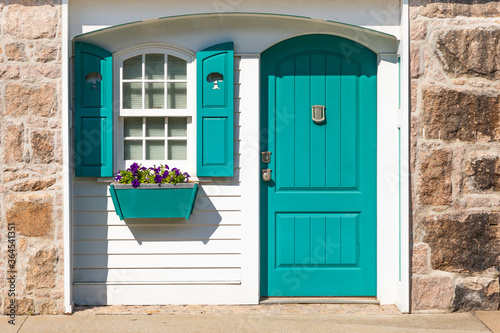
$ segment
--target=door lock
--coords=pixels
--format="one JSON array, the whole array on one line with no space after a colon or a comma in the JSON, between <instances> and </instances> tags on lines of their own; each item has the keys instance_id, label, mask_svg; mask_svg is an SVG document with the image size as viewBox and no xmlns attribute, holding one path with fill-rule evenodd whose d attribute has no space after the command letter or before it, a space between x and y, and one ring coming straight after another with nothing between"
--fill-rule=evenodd
<instances>
[{"instance_id":1,"label":"door lock","mask_svg":"<svg viewBox=\"0 0 500 333\"><path fill-rule=\"evenodd\" d=\"M271 180L271 174L272 170L270 169L262 169L262 180L267 182Z\"/></svg>"}]
</instances>

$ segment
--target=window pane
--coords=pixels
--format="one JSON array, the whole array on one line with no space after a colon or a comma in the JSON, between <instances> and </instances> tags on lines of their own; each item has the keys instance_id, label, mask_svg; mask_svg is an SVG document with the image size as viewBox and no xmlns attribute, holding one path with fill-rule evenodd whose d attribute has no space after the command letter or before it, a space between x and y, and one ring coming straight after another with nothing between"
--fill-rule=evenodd
<instances>
[{"instance_id":1,"label":"window pane","mask_svg":"<svg viewBox=\"0 0 500 333\"><path fill-rule=\"evenodd\" d=\"M146 83L146 87L145 92L146 95L145 100L145 109L164 109L164 83Z\"/></svg>"},{"instance_id":2,"label":"window pane","mask_svg":"<svg viewBox=\"0 0 500 333\"><path fill-rule=\"evenodd\" d=\"M145 79L157 79L159 80L164 79L164 54L145 54Z\"/></svg>"},{"instance_id":3,"label":"window pane","mask_svg":"<svg viewBox=\"0 0 500 333\"><path fill-rule=\"evenodd\" d=\"M187 109L187 83L168 83L168 109Z\"/></svg>"},{"instance_id":4,"label":"window pane","mask_svg":"<svg viewBox=\"0 0 500 333\"><path fill-rule=\"evenodd\" d=\"M169 55L168 58L168 79L177 80L185 80L187 77L186 72L187 74L187 63L186 61L181 59L174 56Z\"/></svg>"},{"instance_id":5,"label":"window pane","mask_svg":"<svg viewBox=\"0 0 500 333\"><path fill-rule=\"evenodd\" d=\"M165 141L161 140L157 140L153 141L146 141L146 159L149 160L164 160L165 158Z\"/></svg>"},{"instance_id":6,"label":"window pane","mask_svg":"<svg viewBox=\"0 0 500 333\"><path fill-rule=\"evenodd\" d=\"M123 109L142 109L142 83L123 83Z\"/></svg>"},{"instance_id":7,"label":"window pane","mask_svg":"<svg viewBox=\"0 0 500 333\"><path fill-rule=\"evenodd\" d=\"M140 140L127 140L125 141L124 142L124 156L125 160L142 160L142 141Z\"/></svg>"},{"instance_id":8,"label":"window pane","mask_svg":"<svg viewBox=\"0 0 500 333\"><path fill-rule=\"evenodd\" d=\"M165 118L153 117L149 118L146 118L146 136L149 137L164 137L165 135Z\"/></svg>"},{"instance_id":9,"label":"window pane","mask_svg":"<svg viewBox=\"0 0 500 333\"><path fill-rule=\"evenodd\" d=\"M175 141L169 141L168 152L168 159L171 160L186 160L187 158L187 141L185 140L177 140Z\"/></svg>"},{"instance_id":10,"label":"window pane","mask_svg":"<svg viewBox=\"0 0 500 333\"><path fill-rule=\"evenodd\" d=\"M128 59L123 62L123 79L142 79L142 55L139 55Z\"/></svg>"},{"instance_id":11,"label":"window pane","mask_svg":"<svg viewBox=\"0 0 500 333\"><path fill-rule=\"evenodd\" d=\"M143 135L143 131L142 126L143 122L141 117L128 117L124 119L124 136L127 137L142 137Z\"/></svg>"},{"instance_id":12,"label":"window pane","mask_svg":"<svg viewBox=\"0 0 500 333\"><path fill-rule=\"evenodd\" d=\"M172 117L168 118L168 136L171 137L186 137L187 135L187 118L183 117Z\"/></svg>"}]
</instances>

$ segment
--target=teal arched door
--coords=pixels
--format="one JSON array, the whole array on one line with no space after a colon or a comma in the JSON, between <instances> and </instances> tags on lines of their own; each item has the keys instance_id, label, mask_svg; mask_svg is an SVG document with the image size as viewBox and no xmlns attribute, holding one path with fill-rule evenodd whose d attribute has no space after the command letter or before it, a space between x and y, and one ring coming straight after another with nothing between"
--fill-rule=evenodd
<instances>
[{"instance_id":1,"label":"teal arched door","mask_svg":"<svg viewBox=\"0 0 500 333\"><path fill-rule=\"evenodd\" d=\"M377 55L370 50L350 40L330 35L306 35L285 40L263 52L261 58L261 150L271 152L269 164L261 160L261 169L272 169L270 181L261 180L261 296L376 296L376 174L376 132L377 108L376 87ZM316 113L314 118L312 108L316 104Z\"/></svg>"}]
</instances>

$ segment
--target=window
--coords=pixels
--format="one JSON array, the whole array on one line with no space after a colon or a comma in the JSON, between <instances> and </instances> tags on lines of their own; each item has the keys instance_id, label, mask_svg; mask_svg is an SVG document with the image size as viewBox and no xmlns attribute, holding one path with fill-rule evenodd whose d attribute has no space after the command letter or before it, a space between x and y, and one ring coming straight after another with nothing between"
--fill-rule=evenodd
<instances>
[{"instance_id":1,"label":"window","mask_svg":"<svg viewBox=\"0 0 500 333\"><path fill-rule=\"evenodd\" d=\"M195 88L192 66L193 58L167 48L151 47L144 46L139 49L119 54L115 59L115 71L116 75L115 93L120 97L115 99L115 110L118 110L116 123L119 128L115 136L116 162L117 169L125 168L134 162L139 162L148 166L166 163L192 173L194 172L194 150L195 142L193 125Z\"/></svg>"},{"instance_id":2,"label":"window","mask_svg":"<svg viewBox=\"0 0 500 333\"><path fill-rule=\"evenodd\" d=\"M202 177L233 177L233 88L233 42L228 42L211 46L196 53L190 50L160 43L137 44L122 50L112 52L96 45L75 41L75 177L111 177L119 170L126 168L133 162L140 162L148 166L166 163Z\"/></svg>"}]
</instances>

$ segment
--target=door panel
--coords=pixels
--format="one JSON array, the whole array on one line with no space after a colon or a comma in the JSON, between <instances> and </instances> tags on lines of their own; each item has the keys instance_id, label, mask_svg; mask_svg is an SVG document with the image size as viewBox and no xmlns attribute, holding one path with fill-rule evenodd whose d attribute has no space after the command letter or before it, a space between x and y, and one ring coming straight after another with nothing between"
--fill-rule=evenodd
<instances>
[{"instance_id":1,"label":"door panel","mask_svg":"<svg viewBox=\"0 0 500 333\"><path fill-rule=\"evenodd\" d=\"M271 182L262 182L261 191L262 268L261 295L269 296L376 296L376 54L349 40L327 35L310 35L289 39L274 46L262 53L262 150L271 152L271 162L260 166L273 169ZM312 121L312 105L325 105L326 120L320 123ZM356 48L355 56L345 56L341 51L345 45Z\"/></svg>"}]
</instances>

